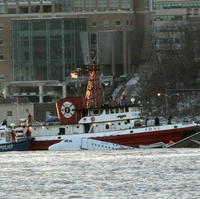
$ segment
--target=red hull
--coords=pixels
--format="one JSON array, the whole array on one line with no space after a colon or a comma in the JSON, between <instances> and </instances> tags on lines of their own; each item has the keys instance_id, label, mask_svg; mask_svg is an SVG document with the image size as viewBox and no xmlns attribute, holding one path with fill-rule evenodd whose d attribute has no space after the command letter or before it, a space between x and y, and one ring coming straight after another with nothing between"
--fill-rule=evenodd
<instances>
[{"instance_id":1,"label":"red hull","mask_svg":"<svg viewBox=\"0 0 200 199\"><path fill-rule=\"evenodd\" d=\"M119 144L128 146L132 146L147 145L159 142L169 143L171 141L176 142L184 138L185 137L195 133L195 131L194 127L187 127L189 128L175 129L158 131L139 133L122 135L95 137L90 137L90 139L98 140L103 141ZM32 146L31 150L48 150L48 147L61 141L62 140L34 140Z\"/></svg>"},{"instance_id":2,"label":"red hull","mask_svg":"<svg viewBox=\"0 0 200 199\"><path fill-rule=\"evenodd\" d=\"M189 127L189 128L176 129L157 131L132 134L120 135L116 136L100 137L93 137L92 139L103 141L110 142L114 143L128 146L132 146L147 145L159 142L169 143L171 141L176 142L194 133L195 133L195 131L193 127Z\"/></svg>"},{"instance_id":3,"label":"red hull","mask_svg":"<svg viewBox=\"0 0 200 199\"><path fill-rule=\"evenodd\" d=\"M147 145L159 142L169 143L171 141L176 142L184 138L183 134L184 135L183 131L177 130L179 131L174 131L174 130L172 131L163 131L159 133L157 132L142 133L134 134L120 135L116 136L100 137L93 137L92 139L109 142L123 145L128 146L132 146Z\"/></svg>"}]
</instances>

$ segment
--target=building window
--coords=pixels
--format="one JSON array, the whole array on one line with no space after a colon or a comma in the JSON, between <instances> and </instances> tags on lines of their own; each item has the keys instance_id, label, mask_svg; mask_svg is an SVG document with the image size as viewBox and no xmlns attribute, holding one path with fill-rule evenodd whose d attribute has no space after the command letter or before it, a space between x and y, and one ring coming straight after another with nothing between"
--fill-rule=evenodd
<instances>
[{"instance_id":1,"label":"building window","mask_svg":"<svg viewBox=\"0 0 200 199\"><path fill-rule=\"evenodd\" d=\"M78 0L74 1L74 7L77 8L83 8L84 7L84 3L83 0Z\"/></svg>"},{"instance_id":2,"label":"building window","mask_svg":"<svg viewBox=\"0 0 200 199\"><path fill-rule=\"evenodd\" d=\"M46 13L50 13L52 9L51 5L45 5L47 6L43 6L43 12Z\"/></svg>"},{"instance_id":3,"label":"building window","mask_svg":"<svg viewBox=\"0 0 200 199\"><path fill-rule=\"evenodd\" d=\"M12 114L13 116L12 111L7 111L7 116L12 116Z\"/></svg>"},{"instance_id":4,"label":"building window","mask_svg":"<svg viewBox=\"0 0 200 199\"><path fill-rule=\"evenodd\" d=\"M28 7L20 7L19 9L20 11L18 12L23 13L28 13Z\"/></svg>"},{"instance_id":5,"label":"building window","mask_svg":"<svg viewBox=\"0 0 200 199\"><path fill-rule=\"evenodd\" d=\"M131 9L132 5L132 1L130 0L121 0L121 8L124 9Z\"/></svg>"},{"instance_id":6,"label":"building window","mask_svg":"<svg viewBox=\"0 0 200 199\"><path fill-rule=\"evenodd\" d=\"M94 22L96 21L92 22L92 26L95 27L96 27L96 22Z\"/></svg>"},{"instance_id":7,"label":"building window","mask_svg":"<svg viewBox=\"0 0 200 199\"><path fill-rule=\"evenodd\" d=\"M119 0L110 0L109 3L110 10L111 9L116 9L120 7L120 5L119 7L120 3Z\"/></svg>"},{"instance_id":8,"label":"building window","mask_svg":"<svg viewBox=\"0 0 200 199\"><path fill-rule=\"evenodd\" d=\"M144 5L145 3L145 9L148 10L150 9L150 4L149 0L145 0Z\"/></svg>"},{"instance_id":9,"label":"building window","mask_svg":"<svg viewBox=\"0 0 200 199\"><path fill-rule=\"evenodd\" d=\"M96 7L96 4L94 0L87 0L86 3L86 7L88 8L92 8Z\"/></svg>"},{"instance_id":10,"label":"building window","mask_svg":"<svg viewBox=\"0 0 200 199\"><path fill-rule=\"evenodd\" d=\"M116 25L120 25L122 23L119 21L120 20L116 21Z\"/></svg>"},{"instance_id":11,"label":"building window","mask_svg":"<svg viewBox=\"0 0 200 199\"><path fill-rule=\"evenodd\" d=\"M32 6L31 8L31 12L34 13L39 13L40 11L40 6Z\"/></svg>"},{"instance_id":12,"label":"building window","mask_svg":"<svg viewBox=\"0 0 200 199\"><path fill-rule=\"evenodd\" d=\"M101 8L106 8L107 6L107 0L99 0L98 3L98 7Z\"/></svg>"},{"instance_id":13,"label":"building window","mask_svg":"<svg viewBox=\"0 0 200 199\"><path fill-rule=\"evenodd\" d=\"M4 24L0 23L0 29L1 31L4 27Z\"/></svg>"},{"instance_id":14,"label":"building window","mask_svg":"<svg viewBox=\"0 0 200 199\"><path fill-rule=\"evenodd\" d=\"M16 8L8 8L8 14L16 14Z\"/></svg>"},{"instance_id":15,"label":"building window","mask_svg":"<svg viewBox=\"0 0 200 199\"><path fill-rule=\"evenodd\" d=\"M109 26L109 20L103 20L102 24L103 22L103 26Z\"/></svg>"},{"instance_id":16,"label":"building window","mask_svg":"<svg viewBox=\"0 0 200 199\"><path fill-rule=\"evenodd\" d=\"M0 55L0 61L3 61L4 60L4 56L2 55Z\"/></svg>"},{"instance_id":17,"label":"building window","mask_svg":"<svg viewBox=\"0 0 200 199\"><path fill-rule=\"evenodd\" d=\"M0 46L4 45L3 44L3 40L0 40Z\"/></svg>"},{"instance_id":18,"label":"building window","mask_svg":"<svg viewBox=\"0 0 200 199\"><path fill-rule=\"evenodd\" d=\"M0 14L4 14L5 12L5 6L4 5L0 5Z\"/></svg>"}]
</instances>

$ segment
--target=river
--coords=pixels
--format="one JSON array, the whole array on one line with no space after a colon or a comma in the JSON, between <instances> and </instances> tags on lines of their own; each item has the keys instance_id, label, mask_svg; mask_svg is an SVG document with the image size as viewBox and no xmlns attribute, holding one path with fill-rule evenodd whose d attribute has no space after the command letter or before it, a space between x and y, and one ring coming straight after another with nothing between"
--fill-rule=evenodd
<instances>
[{"instance_id":1,"label":"river","mask_svg":"<svg viewBox=\"0 0 200 199\"><path fill-rule=\"evenodd\" d=\"M200 185L200 149L168 149L144 149L124 150L102 151L44 151L10 152L4 152L0 153L0 199L200 199L200 193L199 189Z\"/></svg>"}]
</instances>

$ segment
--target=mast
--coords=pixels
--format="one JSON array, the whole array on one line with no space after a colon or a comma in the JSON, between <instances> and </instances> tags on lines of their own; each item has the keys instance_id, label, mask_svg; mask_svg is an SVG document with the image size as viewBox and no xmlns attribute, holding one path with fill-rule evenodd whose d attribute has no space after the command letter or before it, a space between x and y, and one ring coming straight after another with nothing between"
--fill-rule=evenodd
<instances>
[{"instance_id":1,"label":"mast","mask_svg":"<svg viewBox=\"0 0 200 199\"><path fill-rule=\"evenodd\" d=\"M97 108L101 107L101 99L102 101L101 94L101 90L100 73L100 68L96 65L96 61L94 59L88 69L89 71L88 81L87 86L85 98L85 102L86 108Z\"/></svg>"}]
</instances>

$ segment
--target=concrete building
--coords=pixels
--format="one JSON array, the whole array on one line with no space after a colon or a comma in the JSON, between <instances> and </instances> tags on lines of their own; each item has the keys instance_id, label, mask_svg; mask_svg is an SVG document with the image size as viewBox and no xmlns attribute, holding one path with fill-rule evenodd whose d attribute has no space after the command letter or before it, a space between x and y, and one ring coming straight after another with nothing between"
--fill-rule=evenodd
<instances>
[{"instance_id":1,"label":"concrete building","mask_svg":"<svg viewBox=\"0 0 200 199\"><path fill-rule=\"evenodd\" d=\"M52 0L0 0L0 75L1 81L5 82L3 92L6 97L11 96L15 93L16 96L23 97L22 93L35 93L38 101L43 103L43 98L46 94L42 93L44 84L52 84L52 80L58 87L62 82L60 98L68 95L65 90L70 73L83 65L87 65L90 61L90 57L96 56L104 76L118 76L131 73L134 69L136 59L147 56L147 49L150 48L151 32L152 23L151 22L152 0ZM24 85L28 85L29 89L24 88Z\"/></svg>"},{"instance_id":2,"label":"concrete building","mask_svg":"<svg viewBox=\"0 0 200 199\"><path fill-rule=\"evenodd\" d=\"M154 0L154 16L153 18L154 36L156 46L156 50L160 51L165 50L167 50L172 47L178 49L181 47L182 42L181 37L182 31L181 27L186 24L187 24L189 20L194 19L199 20L197 16L200 15L200 1L198 0Z\"/></svg>"},{"instance_id":3,"label":"concrete building","mask_svg":"<svg viewBox=\"0 0 200 199\"><path fill-rule=\"evenodd\" d=\"M49 116L57 116L56 106L55 103L31 103L27 101L26 103L25 101L20 99L12 100L7 99L6 101L1 99L0 100L0 111L1 109L0 116L0 122L1 122L5 119L7 120L8 124L13 123L18 124L21 122L20 121L24 123L25 126L27 121L29 112L32 116L33 122L43 122Z\"/></svg>"}]
</instances>

